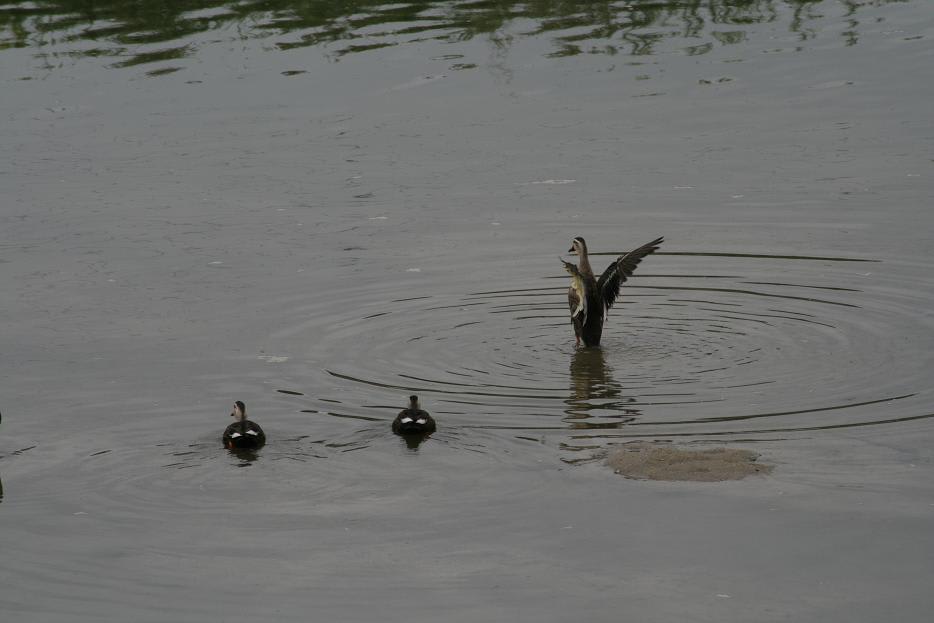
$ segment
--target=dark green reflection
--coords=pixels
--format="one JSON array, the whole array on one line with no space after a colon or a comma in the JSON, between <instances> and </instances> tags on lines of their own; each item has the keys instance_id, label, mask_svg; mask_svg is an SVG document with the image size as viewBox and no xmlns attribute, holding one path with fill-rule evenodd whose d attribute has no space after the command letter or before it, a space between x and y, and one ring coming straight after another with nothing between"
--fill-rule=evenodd
<instances>
[{"instance_id":1,"label":"dark green reflection","mask_svg":"<svg viewBox=\"0 0 934 623\"><path fill-rule=\"evenodd\" d=\"M698 55L745 41L750 24L774 22L801 41L814 37L827 9L845 19L846 30L833 36L842 36L847 46L859 41L859 9L903 0L856 0L825 2L817 0L632 0L628 2L581 0L536 0L517 2L501 0L384 2L372 0L227 0L102 0L16 0L0 4L0 48L33 47L49 57L119 57L111 66L125 67L192 56L206 43L268 37L280 49L325 45L332 58L430 39L455 43L485 34L497 47L505 47L513 37L547 36L554 44L549 56L560 57L585 53L643 55L657 54L661 45L687 55ZM505 36L496 35L512 25L517 31ZM201 33L214 33L206 40Z\"/></svg>"}]
</instances>

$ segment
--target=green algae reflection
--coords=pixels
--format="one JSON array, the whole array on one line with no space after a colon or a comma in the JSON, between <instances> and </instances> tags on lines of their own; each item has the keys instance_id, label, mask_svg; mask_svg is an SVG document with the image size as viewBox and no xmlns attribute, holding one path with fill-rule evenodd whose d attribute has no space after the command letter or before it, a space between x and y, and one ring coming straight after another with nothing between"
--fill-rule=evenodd
<instances>
[{"instance_id":1,"label":"green algae reflection","mask_svg":"<svg viewBox=\"0 0 934 623\"><path fill-rule=\"evenodd\" d=\"M579 0L514 2L496 0L392 3L364 0L336 2L332 0L248 0L235 2L203 0L145 1L30 0L0 4L0 53L10 48L31 48L53 68L68 58L103 58L108 67L121 68L193 57L205 46L246 39L262 39L270 47L285 50L315 46L334 61L347 54L371 53L428 39L453 44L483 36L497 47L508 47L513 40L544 36L550 43L549 57L595 54L642 56L663 53L698 55L745 41L748 27L767 22L801 42L812 37L828 11L845 20L848 30L836 34L849 46L859 41L859 12L898 0L824 2L809 0L705 0L608 2ZM155 70L151 75L161 75L172 70Z\"/></svg>"}]
</instances>

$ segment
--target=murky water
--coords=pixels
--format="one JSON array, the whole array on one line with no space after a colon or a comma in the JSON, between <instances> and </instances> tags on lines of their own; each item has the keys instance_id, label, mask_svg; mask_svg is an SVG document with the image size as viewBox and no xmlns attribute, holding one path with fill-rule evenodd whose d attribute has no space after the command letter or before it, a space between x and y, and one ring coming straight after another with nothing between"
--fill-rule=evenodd
<instances>
[{"instance_id":1,"label":"murky water","mask_svg":"<svg viewBox=\"0 0 934 623\"><path fill-rule=\"evenodd\" d=\"M4 292L0 398L0 609L20 621L309 620L547 620L922 620L931 609L934 397L929 379L934 358L931 80L934 16L925 2L355 2L8 3L0 7L0 291ZM599 458L614 445L636 439L752 449L776 467L770 476L720 484L632 482L614 475ZM574 236L586 237L599 270L620 253L662 235L663 248L643 262L612 311L600 350L575 350L559 257ZM230 453L219 445L231 403L240 398L270 439L257 453ZM414 392L439 421L439 432L415 448L389 433L389 422Z\"/></svg>"},{"instance_id":2,"label":"murky water","mask_svg":"<svg viewBox=\"0 0 934 623\"><path fill-rule=\"evenodd\" d=\"M694 254L651 258L626 290L622 308L611 315L606 343L601 349L575 349L569 329L565 279L552 274L520 281L513 272L488 282L493 290L392 300L392 292L345 293L334 298L334 305L308 313L317 318L332 318L349 302L361 315L321 329L325 336L317 346L326 361L334 362L294 389L309 394L296 402L335 416L387 418L381 404L412 391L432 397L439 413L457 421L469 417L467 426L510 431L556 431L584 445L623 437L761 435L880 424L931 417L925 371L916 365L930 348L924 323L904 311L923 301L912 293L884 294L873 274L880 268L876 259ZM923 337L915 355L902 358L892 351L883 376L878 362L893 337L892 324ZM343 396L352 413L321 401L328 396ZM365 346L348 356L347 334ZM375 405L366 404L366 396L383 396ZM707 270L695 271L699 259Z\"/></svg>"}]
</instances>

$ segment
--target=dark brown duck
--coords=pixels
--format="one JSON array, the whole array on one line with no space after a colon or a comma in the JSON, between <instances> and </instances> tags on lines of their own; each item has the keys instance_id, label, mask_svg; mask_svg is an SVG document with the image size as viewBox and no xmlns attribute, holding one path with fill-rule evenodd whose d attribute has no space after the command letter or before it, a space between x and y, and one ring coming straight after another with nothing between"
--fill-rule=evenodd
<instances>
[{"instance_id":1,"label":"dark brown duck","mask_svg":"<svg viewBox=\"0 0 934 623\"><path fill-rule=\"evenodd\" d=\"M573 326L578 346L583 342L584 346L599 346L606 315L618 297L621 285L631 276L637 266L644 257L656 251L663 240L662 236L619 257L596 279L590 265L586 243L582 237L575 237L568 252L579 255L579 266L561 260L573 280L568 292L568 299Z\"/></svg>"},{"instance_id":2,"label":"dark brown duck","mask_svg":"<svg viewBox=\"0 0 934 623\"><path fill-rule=\"evenodd\" d=\"M436 422L428 412L420 408L418 397L413 395L409 397L409 407L401 411L392 423L392 431L397 434L402 435L423 435L435 432L436 428Z\"/></svg>"},{"instance_id":3,"label":"dark brown duck","mask_svg":"<svg viewBox=\"0 0 934 623\"><path fill-rule=\"evenodd\" d=\"M224 446L230 449L240 448L255 449L264 445L266 440L265 434L258 424L247 419L245 404L239 400L234 403L234 410L230 415L237 420L228 426L223 433L222 439Z\"/></svg>"}]
</instances>

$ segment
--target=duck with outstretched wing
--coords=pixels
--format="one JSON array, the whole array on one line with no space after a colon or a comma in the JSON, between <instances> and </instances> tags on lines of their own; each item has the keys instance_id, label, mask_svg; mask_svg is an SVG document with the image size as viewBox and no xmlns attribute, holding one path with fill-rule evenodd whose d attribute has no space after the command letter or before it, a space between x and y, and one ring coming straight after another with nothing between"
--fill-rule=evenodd
<instances>
[{"instance_id":1,"label":"duck with outstretched wing","mask_svg":"<svg viewBox=\"0 0 934 623\"><path fill-rule=\"evenodd\" d=\"M598 346L600 343L604 321L609 310L616 301L622 284L630 277L642 259L657 250L663 241L662 237L618 257L603 273L597 280L594 275L589 261L586 243L582 237L575 237L568 252L579 256L579 266L562 260L572 280L568 293L568 299L577 345Z\"/></svg>"}]
</instances>

